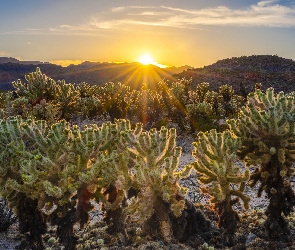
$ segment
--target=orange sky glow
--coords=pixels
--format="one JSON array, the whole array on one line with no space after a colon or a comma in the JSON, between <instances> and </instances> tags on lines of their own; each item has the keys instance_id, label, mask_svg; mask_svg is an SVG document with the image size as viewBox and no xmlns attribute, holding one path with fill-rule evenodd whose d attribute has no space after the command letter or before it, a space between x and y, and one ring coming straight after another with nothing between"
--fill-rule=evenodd
<instances>
[{"instance_id":1,"label":"orange sky glow","mask_svg":"<svg viewBox=\"0 0 295 250\"><path fill-rule=\"evenodd\" d=\"M21 60L35 60L55 63L65 66L72 64L78 64L84 61L111 62L138 62L141 57L146 54L153 58L153 63L164 67L165 65L178 66L188 65L194 67L203 67L225 58L263 54L276 55L295 60L294 44L295 40L295 6L293 0L243 0L239 1L225 0L214 1L188 0L179 1L145 0L139 2L132 0L120 1L60 0L45 1L33 0L27 1L15 0L13 1L0 1L0 20L2 24L0 28L0 56L19 58Z\"/></svg>"}]
</instances>

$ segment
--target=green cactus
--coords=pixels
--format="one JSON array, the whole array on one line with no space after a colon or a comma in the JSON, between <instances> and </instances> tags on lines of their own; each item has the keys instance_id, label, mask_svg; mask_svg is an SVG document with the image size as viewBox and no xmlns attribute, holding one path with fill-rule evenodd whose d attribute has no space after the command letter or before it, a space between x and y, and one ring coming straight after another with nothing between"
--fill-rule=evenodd
<instances>
[{"instance_id":1,"label":"green cactus","mask_svg":"<svg viewBox=\"0 0 295 250\"><path fill-rule=\"evenodd\" d=\"M16 80L18 81L12 83L15 89L16 94L20 97L24 97L28 99L29 103L33 105L44 99L47 100L52 100L55 98L56 88L57 87L55 81L52 79L43 74L42 73L39 67L37 67L36 72L31 72L33 73L26 74L25 78L27 82L23 84L20 80Z\"/></svg>"},{"instance_id":2,"label":"green cactus","mask_svg":"<svg viewBox=\"0 0 295 250\"><path fill-rule=\"evenodd\" d=\"M213 113L212 105L206 102L200 102L202 103L198 103L188 104L186 105L187 113L187 115L190 121L191 127L191 131L193 134L196 130L201 131L206 131L213 128L217 126L216 122L214 118L216 118Z\"/></svg>"},{"instance_id":3,"label":"green cactus","mask_svg":"<svg viewBox=\"0 0 295 250\"><path fill-rule=\"evenodd\" d=\"M73 115L78 113L78 108L77 103L80 97L79 92L75 89L74 85L70 83L68 84L63 80L61 81L57 81L56 84L56 92L55 96L54 103L59 109L61 114L61 119L70 119L74 116Z\"/></svg>"},{"instance_id":4,"label":"green cactus","mask_svg":"<svg viewBox=\"0 0 295 250\"><path fill-rule=\"evenodd\" d=\"M115 183L120 173L129 172L122 170L121 164L126 154L117 154L113 149L120 149L115 144L119 142L120 132L126 129L130 129L130 124L126 121L117 122L117 124L106 123L99 127L95 125L86 126L83 131L76 126L71 127L66 121L62 120L50 126L44 121L24 120L19 117L0 122L0 140L2 152L0 158L1 163L0 194L8 199L10 208L14 209L19 217L25 219L23 204L34 207L37 215L41 210L47 214L51 222L58 225L57 235L66 247L66 249L71 249L77 243L73 231L73 225L79 221L82 228L88 220L88 213L92 208L90 200L96 197L102 197L102 189L107 189L110 185ZM123 199L121 194L117 203ZM117 206L111 203L112 208ZM30 225L26 225L31 229Z\"/></svg>"},{"instance_id":5,"label":"green cactus","mask_svg":"<svg viewBox=\"0 0 295 250\"><path fill-rule=\"evenodd\" d=\"M222 96L223 100L223 105L225 112L225 114L228 118L231 114L231 116L236 116L239 109L240 109L244 102L242 97L234 94L234 92L233 87L227 84L219 87L219 94Z\"/></svg>"},{"instance_id":6,"label":"green cactus","mask_svg":"<svg viewBox=\"0 0 295 250\"><path fill-rule=\"evenodd\" d=\"M210 93L209 87L209 83L205 82L202 83L198 84L196 87L195 91L192 91L193 96L192 94L192 96L195 103L196 102L200 103L205 101L206 96L209 91Z\"/></svg>"},{"instance_id":7,"label":"green cactus","mask_svg":"<svg viewBox=\"0 0 295 250\"><path fill-rule=\"evenodd\" d=\"M214 204L213 208L217 211L219 218L218 225L226 229L227 232L234 233L239 219L237 212L233 210L232 206L239 201L239 197L242 200L245 208L249 208L249 204L250 198L242 193L249 178L249 171L242 172L239 167L235 164L238 159L236 153L241 144L241 139L237 137L228 130L218 134L215 129L208 132L202 132L198 133L198 142L193 142L194 149L192 153L195 159L193 165L199 175L198 181L205 186L200 189L205 193L207 193L212 196L210 202ZM238 190L231 188L231 184L239 185ZM236 196L236 198L232 200L232 196Z\"/></svg>"},{"instance_id":8,"label":"green cactus","mask_svg":"<svg viewBox=\"0 0 295 250\"><path fill-rule=\"evenodd\" d=\"M26 118L29 116L31 109L31 105L26 97L22 97L15 99L11 101L11 105L9 108L9 110L7 109L8 116L12 115L16 116L17 115L23 116L21 117Z\"/></svg>"},{"instance_id":9,"label":"green cactus","mask_svg":"<svg viewBox=\"0 0 295 250\"><path fill-rule=\"evenodd\" d=\"M77 105L79 109L79 111L83 118L87 118L91 119L99 116L102 115L103 111L102 103L101 102L97 97L93 96L88 96L90 97L84 97L79 99L77 103Z\"/></svg>"},{"instance_id":10,"label":"green cactus","mask_svg":"<svg viewBox=\"0 0 295 250\"><path fill-rule=\"evenodd\" d=\"M0 120L0 147L1 151L0 160L0 195L8 200L8 205L10 209L12 209L18 218L19 222L19 228L21 233L30 232L29 240L32 249L41 249L44 247L41 235L45 233L46 229L46 225L42 215L38 208L37 200L34 200L26 196L23 192L19 192L12 187L9 183L22 183L26 176L22 176L20 156L25 149L30 147L33 152L35 149L35 139L33 139L36 131L45 131L45 128L42 123L35 124L36 125L34 130L29 130L25 129L31 124L35 123L31 120L28 120L28 122L24 122L20 117L11 117L6 120Z\"/></svg>"},{"instance_id":11,"label":"green cactus","mask_svg":"<svg viewBox=\"0 0 295 250\"><path fill-rule=\"evenodd\" d=\"M53 102L48 102L44 99L40 101L40 103L33 106L30 112L28 112L27 117L34 117L34 119L39 120L46 120L48 124L52 124L56 122L58 120L60 120L61 115L61 111L59 106L53 104Z\"/></svg>"},{"instance_id":12,"label":"green cactus","mask_svg":"<svg viewBox=\"0 0 295 250\"><path fill-rule=\"evenodd\" d=\"M186 119L185 119L187 115L186 104L188 100L188 89L189 83L192 81L188 81L184 79L183 79L178 82L173 82L171 88L167 91L169 99L170 106L168 110L170 119L178 124L181 130L184 131L186 130Z\"/></svg>"},{"instance_id":13,"label":"green cactus","mask_svg":"<svg viewBox=\"0 0 295 250\"><path fill-rule=\"evenodd\" d=\"M145 127L149 127L149 128L154 126L163 118L164 114L164 105L161 96L156 91L149 89L145 89L144 87L140 90L142 91L137 91L132 93L134 98L130 104L129 109L129 113L135 116L139 122L143 123Z\"/></svg>"},{"instance_id":14,"label":"green cactus","mask_svg":"<svg viewBox=\"0 0 295 250\"><path fill-rule=\"evenodd\" d=\"M205 97L205 102L211 104L213 113L218 117L224 117L225 113L224 105L223 105L224 103L222 95L220 93L213 91L208 91Z\"/></svg>"},{"instance_id":15,"label":"green cactus","mask_svg":"<svg viewBox=\"0 0 295 250\"><path fill-rule=\"evenodd\" d=\"M272 238L285 237L290 234L288 224L282 215L289 215L295 204L295 195L290 183L290 179L294 174L294 169L293 164L295 160L295 95L286 95L282 92L275 94L273 88L268 88L265 93L258 89L253 93L249 93L247 104L241 111L237 120L229 120L228 123L232 131L242 139L242 146L239 153L240 158L245 160L248 166L254 165L257 169L251 174L250 183L251 187L255 186L258 181L260 185L257 196L261 196L262 191L265 191L270 201L266 211L267 219L265 223L266 232Z\"/></svg>"},{"instance_id":16,"label":"green cactus","mask_svg":"<svg viewBox=\"0 0 295 250\"><path fill-rule=\"evenodd\" d=\"M173 235L169 211L176 217L179 217L185 207L185 202L184 197L188 189L179 186L178 181L189 174L191 167L186 167L182 170L177 171L179 166L179 158L181 154L181 148L176 146L176 130L162 127L160 131L153 129L147 132L142 132L142 124L137 124L135 129L122 133L124 139L127 143L131 158L133 162L132 173L132 187L139 192L137 196L132 198L130 206L126 209L132 217L137 218L140 223L144 223L143 228L143 234L148 234L153 227L154 229L153 218L157 221L160 231L161 237L166 241L170 241Z\"/></svg>"},{"instance_id":17,"label":"green cactus","mask_svg":"<svg viewBox=\"0 0 295 250\"><path fill-rule=\"evenodd\" d=\"M107 83L98 89L98 97L101 101L105 112L107 112L110 117L112 122L116 119L121 119L126 118L128 104L126 101L127 97L130 93L130 87L128 86L122 85L120 82L116 83L111 82Z\"/></svg>"},{"instance_id":18,"label":"green cactus","mask_svg":"<svg viewBox=\"0 0 295 250\"><path fill-rule=\"evenodd\" d=\"M97 95L99 90L99 86L97 85L91 85L87 83L83 82L79 84L75 84L75 89L79 92L79 96L82 98L85 98L95 96Z\"/></svg>"}]
</instances>

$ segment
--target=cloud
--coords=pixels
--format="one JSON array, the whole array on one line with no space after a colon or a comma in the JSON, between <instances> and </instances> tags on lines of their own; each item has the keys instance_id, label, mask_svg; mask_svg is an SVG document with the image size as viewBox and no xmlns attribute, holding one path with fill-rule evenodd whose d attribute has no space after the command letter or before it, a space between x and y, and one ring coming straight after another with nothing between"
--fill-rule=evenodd
<instances>
[{"instance_id":1,"label":"cloud","mask_svg":"<svg viewBox=\"0 0 295 250\"><path fill-rule=\"evenodd\" d=\"M112 12L123 12L130 9L155 9L159 7L153 6L122 6L120 7L116 7L111 9Z\"/></svg>"},{"instance_id":2,"label":"cloud","mask_svg":"<svg viewBox=\"0 0 295 250\"><path fill-rule=\"evenodd\" d=\"M274 4L278 1L271 0L267 1L261 1L256 4L243 9L234 9L224 6L220 6L213 8L207 8L196 10L190 10L179 8L173 8L165 6L161 7L170 11L172 16L165 20L169 23L173 24L177 21L180 26L184 27L194 25L220 25L243 26L256 26L279 27L295 27L295 6L286 6L278 4Z\"/></svg>"},{"instance_id":3,"label":"cloud","mask_svg":"<svg viewBox=\"0 0 295 250\"><path fill-rule=\"evenodd\" d=\"M265 27L295 27L295 5L283 5L283 1L275 0L263 0L243 8L232 8L228 6L219 6L208 8L193 9L183 8L177 8L169 6L118 6L113 8L108 11L97 13L97 15L89 18L85 23L78 25L74 25L70 23L63 24L57 27L52 27L46 30L38 29L27 29L19 31L8 32L0 34L28 34L60 35L83 36L107 36L109 31L115 30L117 32L129 30L134 30L138 31L138 26L165 27L188 29L199 29L203 30L211 26L234 26Z\"/></svg>"},{"instance_id":4,"label":"cloud","mask_svg":"<svg viewBox=\"0 0 295 250\"><path fill-rule=\"evenodd\" d=\"M11 55L9 52L5 51L0 51L0 56L3 57L10 57Z\"/></svg>"},{"instance_id":5,"label":"cloud","mask_svg":"<svg viewBox=\"0 0 295 250\"><path fill-rule=\"evenodd\" d=\"M166 6L159 6L155 12L155 6L132 6L118 7L111 10L114 12L120 12L120 19L117 18L108 20L108 28L114 28L126 25L143 25L171 27L186 28L191 28L196 27L199 25L240 26L256 26L279 27L295 27L295 6L288 6L279 4L279 1L273 0L265 0L241 9L235 9L224 6L219 6L212 8L193 9L177 8ZM100 25L100 21L96 23L96 27L102 27L105 25ZM149 17L149 20L141 19L144 17Z\"/></svg>"},{"instance_id":6,"label":"cloud","mask_svg":"<svg viewBox=\"0 0 295 250\"><path fill-rule=\"evenodd\" d=\"M295 27L295 6L281 5L279 0L264 0L244 8L236 9L225 6L218 6L211 8L191 9L170 7L168 6L122 6L113 8L109 13L105 13L97 18L93 17L91 21L88 23L88 27L101 30L109 30L113 29L122 30L129 30L136 26L171 27L175 28L196 29L204 29L204 26L250 26L255 27L259 26L270 27Z\"/></svg>"},{"instance_id":7,"label":"cloud","mask_svg":"<svg viewBox=\"0 0 295 250\"><path fill-rule=\"evenodd\" d=\"M30 46L34 46L37 45L35 42L27 41L26 44Z\"/></svg>"},{"instance_id":8,"label":"cloud","mask_svg":"<svg viewBox=\"0 0 295 250\"><path fill-rule=\"evenodd\" d=\"M275 0L264 0L266 1L261 1L257 3L258 6L262 6L262 7L270 5L270 4L278 1Z\"/></svg>"}]
</instances>

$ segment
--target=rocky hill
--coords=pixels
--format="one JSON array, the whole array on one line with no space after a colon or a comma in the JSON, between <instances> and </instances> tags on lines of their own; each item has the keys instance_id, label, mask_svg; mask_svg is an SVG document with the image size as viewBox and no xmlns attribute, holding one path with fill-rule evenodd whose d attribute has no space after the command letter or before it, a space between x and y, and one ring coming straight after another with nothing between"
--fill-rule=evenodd
<instances>
[{"instance_id":1,"label":"rocky hill","mask_svg":"<svg viewBox=\"0 0 295 250\"><path fill-rule=\"evenodd\" d=\"M236 93L244 95L250 91L252 91L255 84L261 82L263 90L269 87L274 87L276 91L283 91L288 92L295 91L295 61L283 58L276 55L254 55L252 56L248 56L236 57L220 60L213 64L201 68L189 69L173 76L177 78L192 78L193 83L193 87L202 82L209 82L212 90L218 90L219 86L224 84L228 84L232 85Z\"/></svg>"},{"instance_id":2,"label":"rocky hill","mask_svg":"<svg viewBox=\"0 0 295 250\"><path fill-rule=\"evenodd\" d=\"M173 75L181 72L191 67L190 66L161 68L154 65L147 65L145 66L139 63L106 63L84 62L78 65L71 65L64 67L58 65L31 61L29 62L19 61L13 58L8 58L0 57L0 90L12 89L12 82L18 79L25 81L24 78L25 74L36 71L36 67L39 67L43 73L55 80L66 80L67 83L77 83L86 82L90 84L95 84L99 85L104 84L107 82L120 82L129 85L135 89L139 89L143 82L153 88L158 82L164 79L174 80Z\"/></svg>"}]
</instances>

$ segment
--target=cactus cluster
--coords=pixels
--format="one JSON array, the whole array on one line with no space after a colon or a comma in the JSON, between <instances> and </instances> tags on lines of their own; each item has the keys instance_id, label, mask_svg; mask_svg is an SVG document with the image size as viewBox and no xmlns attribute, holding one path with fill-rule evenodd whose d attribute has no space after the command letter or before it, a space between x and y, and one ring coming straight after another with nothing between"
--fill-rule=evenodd
<instances>
[{"instance_id":1,"label":"cactus cluster","mask_svg":"<svg viewBox=\"0 0 295 250\"><path fill-rule=\"evenodd\" d=\"M1 161L1 165L0 192L2 197L8 198L9 206L19 216L23 211L25 204L23 200L27 200L34 201L36 211L41 211L49 216L49 218L55 224L61 224L60 221L69 217L69 213L75 215L68 224L73 224L79 221L82 227L88 220L88 213L92 207L90 203L91 196L95 191L100 183L98 179L102 167L112 167L112 161L116 156L115 152L112 154L110 150L114 145L118 139L120 128L114 124L107 123L100 127L93 125L81 130L76 126L70 127L69 123L62 120L49 127L45 121L24 120L20 117L10 117L9 119L0 121ZM96 180L92 179L88 179L85 177L92 174L96 170ZM67 229L60 228L59 238L64 237L63 233ZM71 237L70 233L66 233L65 235ZM117 173L113 171L115 177ZM96 166L91 169L92 165Z\"/></svg>"},{"instance_id":2,"label":"cactus cluster","mask_svg":"<svg viewBox=\"0 0 295 250\"><path fill-rule=\"evenodd\" d=\"M198 84L195 91L189 90L192 81L183 79L169 86L167 81L160 83L158 91L148 89L146 85L139 91L133 91L120 83L109 83L104 86L76 85L50 79L38 70L26 76L27 83L14 82L15 92L0 95L0 184L0 196L8 200L8 206L17 214L21 233L27 233L32 249L43 249L42 235L46 232L47 222L57 226L57 236L49 241L54 245L57 239L64 244L65 249L75 249L78 242L72 226L78 222L82 229L89 220L89 213L93 208L92 201L100 202L109 233L121 233L129 240L125 224L131 221L137 223L136 239L153 236L160 237L166 242L176 239L183 239L199 232L202 226L207 230L210 226L191 203L185 199L187 189L179 185L180 180L188 176L193 167L196 171L201 191L210 195L212 207L219 216L218 226L224 229L227 235L233 236L237 228L239 216L232 206L242 201L245 209L249 208L250 198L244 194L246 185L253 187L259 183L258 196L265 192L269 200L264 226L268 235L273 238L280 237L289 238L290 230L284 216L289 216L295 204L295 195L289 180L294 176L295 146L295 93L287 95L281 92L276 94L271 87L264 92L257 86L255 92L249 94L246 105L241 108L237 119L228 120L229 129L219 133L216 129L198 133L192 154L195 160L180 170L179 165L182 149L176 146L176 128L144 129L148 127L158 127L160 119L166 118L172 121L182 118L178 125L184 130L189 123L192 133L209 123L214 128L216 119L235 116L244 101L227 85L221 86L219 92L209 91L209 83ZM106 114L113 120L100 125L92 124L81 128L68 122L78 114L88 118ZM254 173L241 168L237 161L243 161L247 167L255 167ZM119 119L129 117L133 120ZM14 113L21 116L10 116Z\"/></svg>"},{"instance_id":3,"label":"cactus cluster","mask_svg":"<svg viewBox=\"0 0 295 250\"><path fill-rule=\"evenodd\" d=\"M20 220L24 232L29 231L32 236L35 249L42 248L42 233L46 231L45 215L52 224L57 224L57 236L67 249L72 249L77 241L73 231L73 225L79 221L81 229L89 219L88 213L93 207L90 200L95 200L103 205L103 209L107 211L105 220L118 231L122 231L126 216L136 211L142 224L155 214L158 219L162 237L167 241L171 239L172 230L168 212L172 211L176 217L180 216L185 204L184 197L186 190L178 185L180 179L188 174L190 167L182 171L177 171L181 149L175 146L176 130L163 128L159 132L154 129L147 132L142 131L142 124L137 124L135 130L131 129L130 121L118 120L114 123L105 123L100 127L94 124L87 126L82 130L77 125L71 126L64 119L49 126L45 121L32 119L26 120L20 117L11 117L5 120L0 120L1 163L0 194L8 200L10 208L14 210ZM30 224L21 214L25 211L34 212L35 228L39 227L40 231L34 231ZM129 206L126 202L127 194L130 189L136 190L136 194ZM149 204L141 211L142 203Z\"/></svg>"},{"instance_id":4,"label":"cactus cluster","mask_svg":"<svg viewBox=\"0 0 295 250\"><path fill-rule=\"evenodd\" d=\"M236 116L238 110L244 102L242 97L235 95L230 86L221 86L219 92L209 90L209 83L201 83L197 85L195 90L191 90L192 80L182 79L171 83L164 80L157 85L157 89L150 89L145 83L140 90L131 90L130 87L120 83L109 82L101 86L92 86L84 82L80 83L67 83L63 80L55 81L41 72L40 68L37 68L35 72L30 73L25 76L26 82L18 80L13 83L15 90L7 95L0 96L0 117L4 118L14 115L20 115L24 118L44 119L52 124L56 121L63 119L69 121L73 118L97 118L103 115L108 118L112 123L116 119L128 119L134 123L138 122L142 122L147 130L153 127L157 129L171 121L178 124L181 130L185 131L189 129L193 132L197 130L202 131L220 126L215 121L226 116ZM209 107L210 113L203 112L204 107ZM212 125L207 127L206 123Z\"/></svg>"},{"instance_id":5,"label":"cactus cluster","mask_svg":"<svg viewBox=\"0 0 295 250\"><path fill-rule=\"evenodd\" d=\"M290 184L290 178L294 175L295 147L295 100L293 95L286 95L282 92L276 94L273 88L269 88L264 92L257 88L255 92L249 94L247 104L240 112L237 120L229 120L228 122L230 127L235 134L242 139L242 146L238 153L241 159L245 160L248 166L255 166L255 171L251 174L250 183L251 188L259 182L258 196L265 192L270 201L266 213L268 218L265 223L265 227L268 234L272 237L284 237L290 233L287 223L282 215L288 216L292 210L295 204L295 194Z\"/></svg>"}]
</instances>

